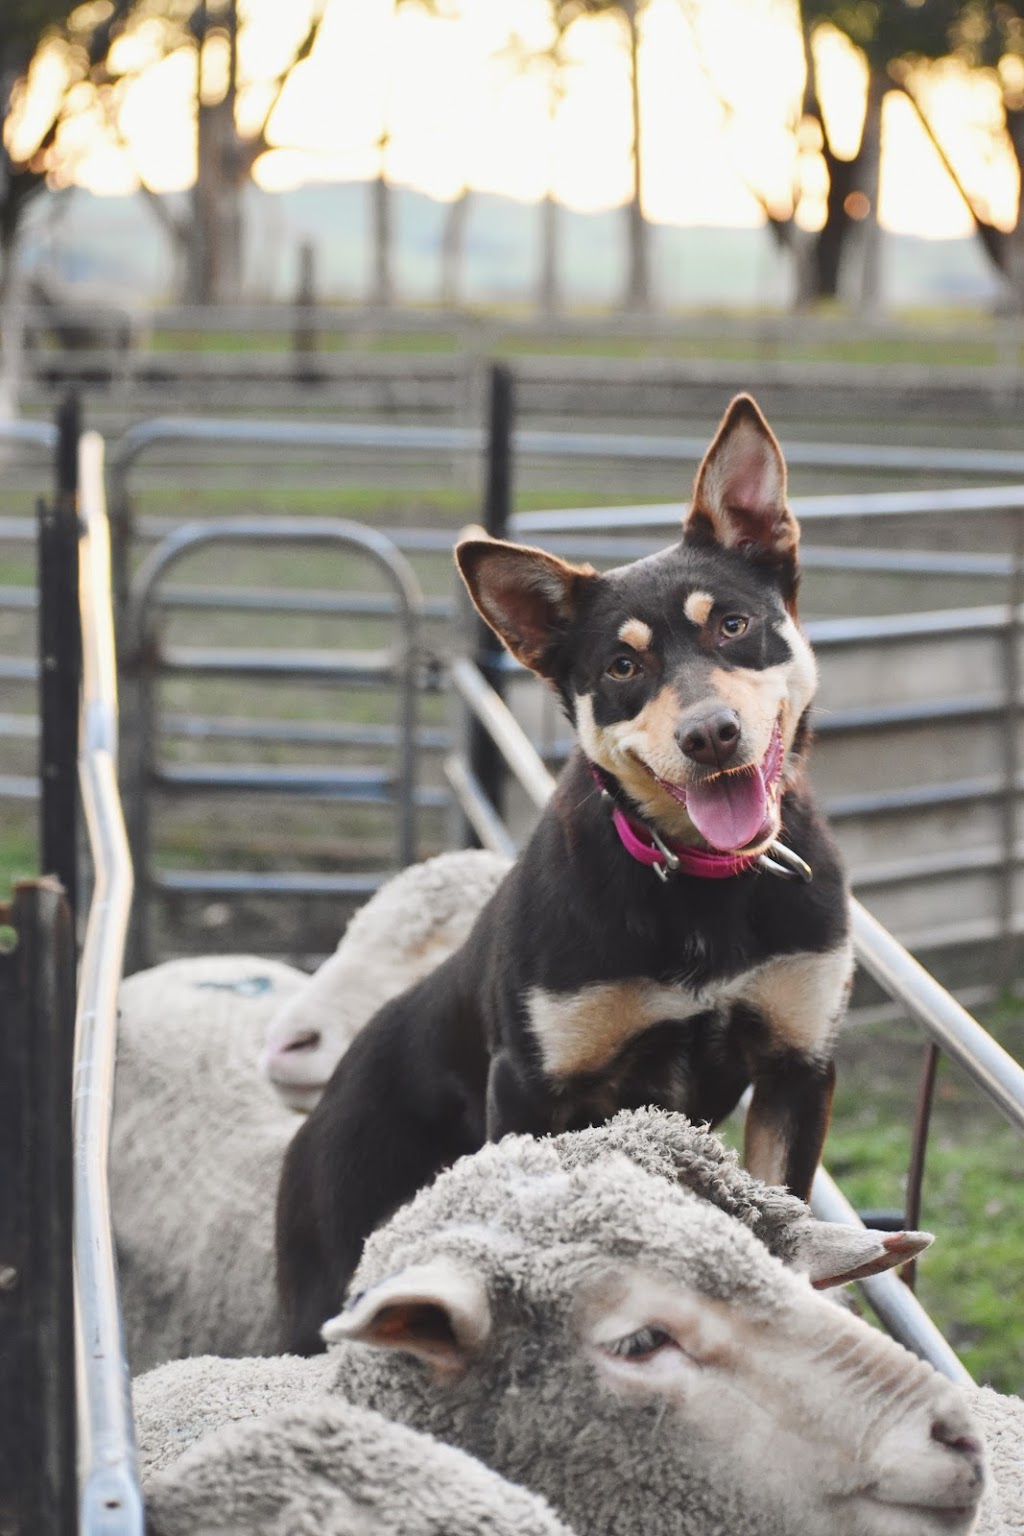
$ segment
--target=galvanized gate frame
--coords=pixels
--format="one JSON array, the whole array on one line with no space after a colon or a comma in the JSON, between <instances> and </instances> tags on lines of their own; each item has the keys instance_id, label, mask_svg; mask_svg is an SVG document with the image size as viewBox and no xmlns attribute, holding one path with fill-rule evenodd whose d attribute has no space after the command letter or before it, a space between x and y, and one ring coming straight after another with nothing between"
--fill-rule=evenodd
<instances>
[{"instance_id":1,"label":"galvanized gate frame","mask_svg":"<svg viewBox=\"0 0 1024 1536\"><path fill-rule=\"evenodd\" d=\"M116 1058L117 1002L134 879L117 786L118 723L117 678L110 590L110 546L104 495L102 437L88 431L79 445L80 580L83 668L79 777L93 865L93 889L81 959L76 1019L72 1105L74 1168L73 1264L75 1288L81 1536L142 1536L143 1510L137 1475L129 1382L112 1237L107 1168Z\"/></svg>"},{"instance_id":2,"label":"galvanized gate frame","mask_svg":"<svg viewBox=\"0 0 1024 1536\"><path fill-rule=\"evenodd\" d=\"M387 537L374 529L344 519L297 518L236 518L184 525L151 551L132 584L127 626L127 661L136 685L136 710L129 772L131 845L138 878L132 949L133 963L147 963L151 893L172 883L153 870L149 807L151 786L161 781L181 787L246 790L252 793L330 793L339 798L368 798L394 805L396 825L395 858L399 869L417 858L416 731L420 626L425 600L411 564ZM300 545L355 551L373 561L386 577L395 594L399 641L392 649L354 654L226 649L180 654L161 647L155 624L163 578L180 562L203 547L248 545ZM161 770L157 759L158 721L154 686L161 673L176 670L240 676L365 683L399 681L397 773L393 776L371 770L352 776L328 768L299 774L270 769L256 773L227 769L213 773ZM230 879L179 873L173 879L174 890L195 892L230 889L232 893L300 894L303 882L287 874L238 874ZM338 894L367 895L381 882L378 876L334 875L306 882L306 887Z\"/></svg>"}]
</instances>

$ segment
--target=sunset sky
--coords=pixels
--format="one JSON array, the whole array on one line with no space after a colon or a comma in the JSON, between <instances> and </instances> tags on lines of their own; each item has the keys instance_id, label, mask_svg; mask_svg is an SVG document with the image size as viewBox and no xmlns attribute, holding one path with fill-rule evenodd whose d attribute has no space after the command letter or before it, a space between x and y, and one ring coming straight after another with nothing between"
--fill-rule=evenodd
<instances>
[{"instance_id":1,"label":"sunset sky","mask_svg":"<svg viewBox=\"0 0 1024 1536\"><path fill-rule=\"evenodd\" d=\"M551 34L546 0L460 0L457 19L435 19L413 4L395 10L393 0L331 0L313 57L296 69L270 122L275 149L256 164L256 180L270 190L309 181L367 179L378 173L383 132L388 179L448 199L465 185L529 201L550 187L563 204L582 211L611 207L628 196L630 127L627 59L621 25L613 18L577 22L571 30L563 99L552 121L549 74L539 64L525 70L515 59L543 49ZM750 183L785 207L795 174L804 188L801 222L820 220L823 170L812 149L797 164L790 126L802 83L801 49L788 0L651 0L643 19L640 64L644 119L645 204L649 217L666 223L747 226L764 221ZM61 135L62 156L68 177L98 193L126 193L137 187L139 171L154 190L181 190L194 176L194 56L185 49L161 60L155 28L122 41L119 65L142 70L123 102L119 126L129 148L121 147L83 87L81 116ZM932 70L920 87L946 149L992 219L1012 224L1018 194L1012 157L991 131L1001 118L996 84L948 66ZM885 104L881 219L887 229L936 237L967 234L971 221L908 102L893 91ZM267 82L309 22L309 0L243 0L240 119L258 123L269 99ZM865 86L859 58L838 34L821 35L818 60L830 127L853 150ZM26 142L47 95L61 84L59 62L40 59L17 137Z\"/></svg>"}]
</instances>

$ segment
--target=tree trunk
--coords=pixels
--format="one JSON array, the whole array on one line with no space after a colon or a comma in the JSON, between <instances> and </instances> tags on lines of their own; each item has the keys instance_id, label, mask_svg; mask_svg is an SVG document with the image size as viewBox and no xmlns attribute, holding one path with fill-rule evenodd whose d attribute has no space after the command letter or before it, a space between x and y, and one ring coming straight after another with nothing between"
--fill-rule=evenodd
<instances>
[{"instance_id":1,"label":"tree trunk","mask_svg":"<svg viewBox=\"0 0 1024 1536\"><path fill-rule=\"evenodd\" d=\"M559 207L554 195L548 190L540 205L540 264L538 290L538 307L542 315L550 317L558 313L561 306L561 298L559 280Z\"/></svg>"},{"instance_id":2,"label":"tree trunk","mask_svg":"<svg viewBox=\"0 0 1024 1536\"><path fill-rule=\"evenodd\" d=\"M392 305L394 296L392 268L392 215L390 190L383 168L371 184L372 206L372 233L373 267L370 302L375 307L388 308Z\"/></svg>"},{"instance_id":3,"label":"tree trunk","mask_svg":"<svg viewBox=\"0 0 1024 1536\"><path fill-rule=\"evenodd\" d=\"M1024 314L1024 107L1012 108L1004 103L1007 128L1019 174L1019 192L1016 222L1012 230L1005 236L1006 276L1010 286L1014 307L1018 313Z\"/></svg>"},{"instance_id":4,"label":"tree trunk","mask_svg":"<svg viewBox=\"0 0 1024 1536\"><path fill-rule=\"evenodd\" d=\"M210 304L239 301L242 289L242 194L248 171L243 165L235 114L237 66L237 0L230 0L224 20L230 45L229 81L223 99L212 103L203 101L203 44L209 19L204 5L198 41L197 96L197 173L192 195L193 217L187 268L187 298L194 304Z\"/></svg>"},{"instance_id":5,"label":"tree trunk","mask_svg":"<svg viewBox=\"0 0 1024 1536\"><path fill-rule=\"evenodd\" d=\"M187 284L189 302L199 304L238 302L242 289L242 192L244 183L237 169L238 147L233 112L226 101L199 108L197 177L192 194L193 219L188 253Z\"/></svg>"},{"instance_id":6,"label":"tree trunk","mask_svg":"<svg viewBox=\"0 0 1024 1536\"><path fill-rule=\"evenodd\" d=\"M440 282L439 299L442 307L453 308L460 303L462 296L462 275L466 229L468 218L470 193L468 187L464 186L458 196L449 206L445 214L440 253Z\"/></svg>"},{"instance_id":7,"label":"tree trunk","mask_svg":"<svg viewBox=\"0 0 1024 1536\"><path fill-rule=\"evenodd\" d=\"M860 241L862 257L857 308L866 317L877 316L881 309L881 228L879 222L879 202L881 155L881 127L884 98L887 88L887 77L873 68L869 76L865 118L858 160L860 169L859 189L867 199L868 210L860 226Z\"/></svg>"},{"instance_id":8,"label":"tree trunk","mask_svg":"<svg viewBox=\"0 0 1024 1536\"><path fill-rule=\"evenodd\" d=\"M649 230L643 210L641 103L639 76L639 39L637 13L637 0L626 0L623 9L629 36L632 131L632 194L627 208L628 230L628 275L625 307L635 310L646 310L650 307Z\"/></svg>"}]
</instances>

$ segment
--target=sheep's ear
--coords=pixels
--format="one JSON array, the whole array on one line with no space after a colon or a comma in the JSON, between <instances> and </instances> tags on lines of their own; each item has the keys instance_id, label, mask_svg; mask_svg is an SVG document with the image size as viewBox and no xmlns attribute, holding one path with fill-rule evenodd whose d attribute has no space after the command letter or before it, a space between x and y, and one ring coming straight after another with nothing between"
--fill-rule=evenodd
<instances>
[{"instance_id":1,"label":"sheep's ear","mask_svg":"<svg viewBox=\"0 0 1024 1536\"><path fill-rule=\"evenodd\" d=\"M888 1233L868 1228L808 1219L799 1232L796 1251L790 1262L790 1267L807 1274L815 1289L823 1289L868 1277L906 1262L931 1244L934 1237L928 1233L912 1231Z\"/></svg>"},{"instance_id":2,"label":"sheep's ear","mask_svg":"<svg viewBox=\"0 0 1024 1536\"><path fill-rule=\"evenodd\" d=\"M492 1318L485 1285L478 1275L443 1256L422 1265L412 1266L355 1296L342 1313L325 1323L320 1332L328 1344L346 1340L412 1353L444 1373L460 1373L489 1336Z\"/></svg>"},{"instance_id":3,"label":"sheep's ear","mask_svg":"<svg viewBox=\"0 0 1024 1536\"><path fill-rule=\"evenodd\" d=\"M581 594L589 584L600 579L590 566L575 566L545 552L484 537L463 539L455 548L455 560L477 610L510 651L525 666L545 677L553 676L557 645L577 610Z\"/></svg>"},{"instance_id":4,"label":"sheep's ear","mask_svg":"<svg viewBox=\"0 0 1024 1536\"><path fill-rule=\"evenodd\" d=\"M684 534L696 540L711 541L757 558L768 559L795 570L799 528L786 499L786 468L780 446L753 398L744 394L733 399L697 473L692 501L684 523Z\"/></svg>"}]
</instances>

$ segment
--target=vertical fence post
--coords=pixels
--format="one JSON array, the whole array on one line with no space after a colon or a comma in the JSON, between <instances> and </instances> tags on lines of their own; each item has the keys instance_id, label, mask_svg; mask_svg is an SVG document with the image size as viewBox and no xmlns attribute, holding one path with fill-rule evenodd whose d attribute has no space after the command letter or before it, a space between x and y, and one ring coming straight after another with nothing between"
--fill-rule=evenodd
<instances>
[{"instance_id":1,"label":"vertical fence post","mask_svg":"<svg viewBox=\"0 0 1024 1536\"><path fill-rule=\"evenodd\" d=\"M496 538L506 537L511 512L513 459L512 441L514 406L512 373L508 367L496 363L489 373L487 456L483 520L487 533ZM505 782L506 772L502 755L475 715L471 715L468 730L467 755L471 772L499 816L504 817ZM474 661L488 682L501 697L505 695L504 646L492 630L474 612L472 629ZM466 842L479 847L477 834L467 827Z\"/></svg>"},{"instance_id":2,"label":"vertical fence post","mask_svg":"<svg viewBox=\"0 0 1024 1536\"><path fill-rule=\"evenodd\" d=\"M12 904L0 907L0 1245L0 1527L7 1536L74 1536L77 1526L72 1228L71 1087L75 997L75 953L70 910L56 881L48 878L18 886Z\"/></svg>"},{"instance_id":3,"label":"vertical fence post","mask_svg":"<svg viewBox=\"0 0 1024 1536\"><path fill-rule=\"evenodd\" d=\"M78 441L80 433L80 411L77 396L69 393L59 410L55 495L52 503L40 503L38 521L38 555L40 691L40 777L41 783L40 860L43 873L55 875L65 891L73 919L77 905L77 765L81 649L78 592Z\"/></svg>"},{"instance_id":4,"label":"vertical fence post","mask_svg":"<svg viewBox=\"0 0 1024 1536\"><path fill-rule=\"evenodd\" d=\"M1011 522L1011 565L1004 647L1003 797L1002 826L1003 875L1000 894L1000 918L1001 938L998 970L1001 992L1011 992L1016 979L1016 939L1015 930L1019 756L1020 701L1021 679L1020 649L1021 639L1020 611L1024 595L1024 521L1018 509L1010 512Z\"/></svg>"}]
</instances>

